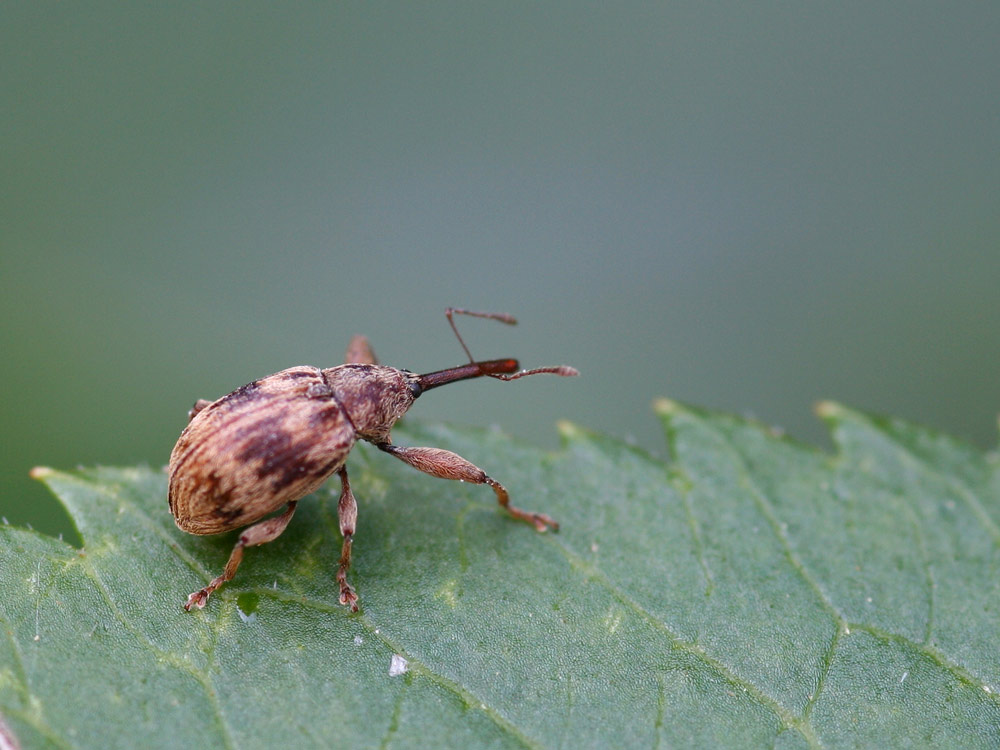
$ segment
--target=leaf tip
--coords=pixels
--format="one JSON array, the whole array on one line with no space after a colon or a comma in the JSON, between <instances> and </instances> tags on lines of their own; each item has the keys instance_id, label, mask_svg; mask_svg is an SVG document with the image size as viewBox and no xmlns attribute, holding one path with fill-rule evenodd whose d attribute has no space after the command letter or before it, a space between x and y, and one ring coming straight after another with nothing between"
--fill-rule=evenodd
<instances>
[{"instance_id":1,"label":"leaf tip","mask_svg":"<svg viewBox=\"0 0 1000 750\"><path fill-rule=\"evenodd\" d=\"M568 420L558 420L556 426L558 431L561 436L567 439L578 437L583 434L583 431L574 423Z\"/></svg>"},{"instance_id":2,"label":"leaf tip","mask_svg":"<svg viewBox=\"0 0 1000 750\"><path fill-rule=\"evenodd\" d=\"M825 400L816 403L814 407L814 411L820 419L831 420L844 416L844 408L835 402Z\"/></svg>"},{"instance_id":3,"label":"leaf tip","mask_svg":"<svg viewBox=\"0 0 1000 750\"><path fill-rule=\"evenodd\" d=\"M654 400L653 405L653 409L658 415L666 417L676 414L680 409L679 404L674 400L663 397Z\"/></svg>"},{"instance_id":4,"label":"leaf tip","mask_svg":"<svg viewBox=\"0 0 1000 750\"><path fill-rule=\"evenodd\" d=\"M30 469L29 475L32 479L39 480L43 480L54 474L55 472L52 468L44 466L37 466Z\"/></svg>"}]
</instances>

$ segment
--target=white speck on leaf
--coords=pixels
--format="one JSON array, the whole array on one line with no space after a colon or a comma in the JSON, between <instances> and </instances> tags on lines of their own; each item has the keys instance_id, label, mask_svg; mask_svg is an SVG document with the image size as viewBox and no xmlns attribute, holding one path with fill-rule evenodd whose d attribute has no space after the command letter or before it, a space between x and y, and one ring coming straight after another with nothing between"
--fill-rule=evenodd
<instances>
[{"instance_id":1,"label":"white speck on leaf","mask_svg":"<svg viewBox=\"0 0 1000 750\"><path fill-rule=\"evenodd\" d=\"M353 640L354 644L359 646L363 643L363 639L361 635L356 635Z\"/></svg>"},{"instance_id":2,"label":"white speck on leaf","mask_svg":"<svg viewBox=\"0 0 1000 750\"><path fill-rule=\"evenodd\" d=\"M908 675L908 671L904 671L901 677L900 682L900 683L904 682Z\"/></svg>"},{"instance_id":3,"label":"white speck on leaf","mask_svg":"<svg viewBox=\"0 0 1000 750\"><path fill-rule=\"evenodd\" d=\"M619 627L623 619L623 613L614 608L608 612L604 619L604 624L610 634L615 634Z\"/></svg>"},{"instance_id":4,"label":"white speck on leaf","mask_svg":"<svg viewBox=\"0 0 1000 750\"><path fill-rule=\"evenodd\" d=\"M390 661L389 672L389 676L393 677L401 675L408 671L408 663L406 659L400 655L396 654L393 654Z\"/></svg>"}]
</instances>

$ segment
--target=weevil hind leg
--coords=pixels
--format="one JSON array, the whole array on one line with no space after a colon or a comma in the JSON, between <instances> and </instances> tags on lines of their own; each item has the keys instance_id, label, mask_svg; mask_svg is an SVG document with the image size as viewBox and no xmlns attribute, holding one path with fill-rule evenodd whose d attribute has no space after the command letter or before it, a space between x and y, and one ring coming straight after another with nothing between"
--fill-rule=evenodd
<instances>
[{"instance_id":1,"label":"weevil hind leg","mask_svg":"<svg viewBox=\"0 0 1000 750\"><path fill-rule=\"evenodd\" d=\"M339 472L342 485L342 490L338 506L338 515L339 525L343 538L343 545L336 579L340 587L339 604L349 606L353 612L358 612L357 602L358 598L354 588L347 581L347 573L350 567L353 536L356 530L357 512L357 504L349 483L346 468L342 468Z\"/></svg>"},{"instance_id":2,"label":"weevil hind leg","mask_svg":"<svg viewBox=\"0 0 1000 750\"><path fill-rule=\"evenodd\" d=\"M294 513L297 501L288 502L286 510L280 515L269 518L249 527L242 532L221 575L212 580L207 586L189 596L183 608L190 611L192 607L203 608L207 602L210 595L224 583L233 578L239 566L243 556L243 550L247 547L263 545L276 539L285 529Z\"/></svg>"},{"instance_id":3,"label":"weevil hind leg","mask_svg":"<svg viewBox=\"0 0 1000 750\"><path fill-rule=\"evenodd\" d=\"M345 364L366 364L377 365L378 361L367 337L360 335L355 335L351 340L345 354Z\"/></svg>"},{"instance_id":4,"label":"weevil hind leg","mask_svg":"<svg viewBox=\"0 0 1000 750\"><path fill-rule=\"evenodd\" d=\"M523 510L510 504L508 491L498 482L489 476L481 469L455 453L442 449L427 447L402 447L387 443L380 443L377 447L421 471L439 478L458 480L479 484L487 484L494 490L499 504L513 517L532 524L538 531L543 532L549 529L558 530L559 524L547 514Z\"/></svg>"}]
</instances>

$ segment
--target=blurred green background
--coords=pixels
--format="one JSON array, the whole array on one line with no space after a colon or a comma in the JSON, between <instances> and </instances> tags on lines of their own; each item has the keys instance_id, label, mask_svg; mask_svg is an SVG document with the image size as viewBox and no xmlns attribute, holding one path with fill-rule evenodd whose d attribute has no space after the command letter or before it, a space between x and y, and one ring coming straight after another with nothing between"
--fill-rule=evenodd
<instances>
[{"instance_id":1,"label":"blurred green background","mask_svg":"<svg viewBox=\"0 0 1000 750\"><path fill-rule=\"evenodd\" d=\"M1000 325L1000 3L594 3L64 4L6 3L0 11L0 227L3 452L0 458L0 516L56 533L71 528L54 501L26 475L33 465L165 463L191 404L292 364L336 365L351 334L367 332L383 362L425 372L464 360L442 314L447 304L516 313L520 327L461 320L468 346L480 357L519 356L525 366L574 363L582 378L459 383L422 398L413 412L426 419L496 426L544 447L557 446L554 421L565 418L666 451L649 403L660 395L756 416L812 443L826 439L810 408L821 397L921 421L989 447L996 443Z\"/></svg>"}]
</instances>

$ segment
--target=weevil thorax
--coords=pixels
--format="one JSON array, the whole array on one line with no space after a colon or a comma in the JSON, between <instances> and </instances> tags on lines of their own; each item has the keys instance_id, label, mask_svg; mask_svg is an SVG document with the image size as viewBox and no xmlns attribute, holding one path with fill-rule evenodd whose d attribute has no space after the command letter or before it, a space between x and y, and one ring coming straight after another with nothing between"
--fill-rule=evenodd
<instances>
[{"instance_id":1,"label":"weevil thorax","mask_svg":"<svg viewBox=\"0 0 1000 750\"><path fill-rule=\"evenodd\" d=\"M363 364L347 364L323 370L324 381L333 389L353 424L358 437L376 443L388 441L390 432L396 421L406 413L421 392L419 376L411 372L386 366Z\"/></svg>"}]
</instances>

